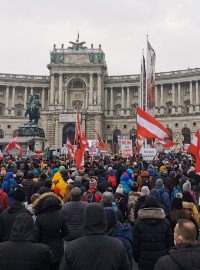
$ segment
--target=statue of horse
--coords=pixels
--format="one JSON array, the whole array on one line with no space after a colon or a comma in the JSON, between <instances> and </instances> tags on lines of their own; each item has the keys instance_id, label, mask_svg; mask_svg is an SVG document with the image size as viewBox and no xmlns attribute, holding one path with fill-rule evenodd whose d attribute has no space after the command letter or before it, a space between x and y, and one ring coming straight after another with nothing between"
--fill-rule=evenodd
<instances>
[{"instance_id":1,"label":"statue of horse","mask_svg":"<svg viewBox=\"0 0 200 270\"><path fill-rule=\"evenodd\" d=\"M30 95L29 98L26 111L25 114L25 116L29 115L29 120L28 124L31 125L37 125L40 117L40 110L41 104L39 98L39 96L37 95L34 96Z\"/></svg>"}]
</instances>

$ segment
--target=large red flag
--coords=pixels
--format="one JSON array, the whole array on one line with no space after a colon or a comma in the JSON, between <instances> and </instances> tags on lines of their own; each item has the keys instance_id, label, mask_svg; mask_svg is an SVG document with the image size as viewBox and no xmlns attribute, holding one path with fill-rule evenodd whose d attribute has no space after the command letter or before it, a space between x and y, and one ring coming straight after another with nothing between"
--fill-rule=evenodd
<instances>
[{"instance_id":1,"label":"large red flag","mask_svg":"<svg viewBox=\"0 0 200 270\"><path fill-rule=\"evenodd\" d=\"M161 139L167 138L172 136L171 135L169 131L158 121L153 117L139 107L137 107L137 135L140 136L141 136L147 139L152 139L156 138Z\"/></svg>"},{"instance_id":2,"label":"large red flag","mask_svg":"<svg viewBox=\"0 0 200 270\"><path fill-rule=\"evenodd\" d=\"M196 156L197 154L197 149L198 139L197 138L198 134L198 130L195 135L193 137L189 146L188 151L191 153Z\"/></svg>"},{"instance_id":3,"label":"large red flag","mask_svg":"<svg viewBox=\"0 0 200 270\"><path fill-rule=\"evenodd\" d=\"M103 140L98 133L94 127L94 129L95 135L99 143L99 147L102 149L106 148L106 145Z\"/></svg>"},{"instance_id":4,"label":"large red flag","mask_svg":"<svg viewBox=\"0 0 200 270\"><path fill-rule=\"evenodd\" d=\"M200 174L200 130L198 130L196 134L197 140L197 145L196 160L196 173L199 174Z\"/></svg>"}]
</instances>

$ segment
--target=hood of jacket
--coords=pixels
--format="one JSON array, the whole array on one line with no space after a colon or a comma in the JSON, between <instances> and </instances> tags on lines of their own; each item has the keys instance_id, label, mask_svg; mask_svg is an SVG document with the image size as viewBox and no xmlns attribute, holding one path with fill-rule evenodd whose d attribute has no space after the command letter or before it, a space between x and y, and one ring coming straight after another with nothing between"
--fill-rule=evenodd
<instances>
[{"instance_id":1,"label":"hood of jacket","mask_svg":"<svg viewBox=\"0 0 200 270\"><path fill-rule=\"evenodd\" d=\"M140 197L141 195L141 193L139 192L132 191L130 192L129 193L129 197L133 196L136 197Z\"/></svg>"},{"instance_id":2,"label":"hood of jacket","mask_svg":"<svg viewBox=\"0 0 200 270\"><path fill-rule=\"evenodd\" d=\"M86 208L84 214L84 231L85 235L98 235L105 234L106 226L107 225L106 221L106 217L105 212L101 204L97 203L90 203Z\"/></svg>"},{"instance_id":3,"label":"hood of jacket","mask_svg":"<svg viewBox=\"0 0 200 270\"><path fill-rule=\"evenodd\" d=\"M47 192L49 193L45 193L38 198L33 204L32 206L33 212L37 215L41 214L41 213L49 211L60 210L62 206L62 199L57 195L52 192Z\"/></svg>"},{"instance_id":4,"label":"hood of jacket","mask_svg":"<svg viewBox=\"0 0 200 270\"><path fill-rule=\"evenodd\" d=\"M9 179L13 179L13 173L12 172L8 172L5 177L5 181L8 182Z\"/></svg>"},{"instance_id":5,"label":"hood of jacket","mask_svg":"<svg viewBox=\"0 0 200 270\"><path fill-rule=\"evenodd\" d=\"M143 177L150 177L150 172L149 171L145 171L145 170L141 172L140 176Z\"/></svg>"},{"instance_id":6,"label":"hood of jacket","mask_svg":"<svg viewBox=\"0 0 200 270\"><path fill-rule=\"evenodd\" d=\"M178 245L173 248L169 253L169 255L176 264L180 266L180 269L186 270L190 269L191 270L195 270L200 269L200 262L199 258L200 254L200 245L195 245L186 243L184 244Z\"/></svg>"},{"instance_id":7,"label":"hood of jacket","mask_svg":"<svg viewBox=\"0 0 200 270\"><path fill-rule=\"evenodd\" d=\"M10 205L11 206L7 209L8 213L13 214L20 211L23 207L24 209L24 205L18 201L14 200Z\"/></svg>"},{"instance_id":8,"label":"hood of jacket","mask_svg":"<svg viewBox=\"0 0 200 270\"><path fill-rule=\"evenodd\" d=\"M114 230L112 231L111 236L114 237L119 238L123 238L127 240L131 243L133 243L133 234L131 228L126 224L122 224L118 222L118 223Z\"/></svg>"},{"instance_id":9,"label":"hood of jacket","mask_svg":"<svg viewBox=\"0 0 200 270\"><path fill-rule=\"evenodd\" d=\"M17 215L13 224L10 240L13 241L33 241L34 239L35 232L34 223L33 219L30 213L26 212L28 213L22 213Z\"/></svg>"},{"instance_id":10,"label":"hood of jacket","mask_svg":"<svg viewBox=\"0 0 200 270\"><path fill-rule=\"evenodd\" d=\"M165 219L166 215L163 209L161 208L155 208L151 207L153 208L144 208L139 210L138 214L138 218L141 219Z\"/></svg>"}]
</instances>

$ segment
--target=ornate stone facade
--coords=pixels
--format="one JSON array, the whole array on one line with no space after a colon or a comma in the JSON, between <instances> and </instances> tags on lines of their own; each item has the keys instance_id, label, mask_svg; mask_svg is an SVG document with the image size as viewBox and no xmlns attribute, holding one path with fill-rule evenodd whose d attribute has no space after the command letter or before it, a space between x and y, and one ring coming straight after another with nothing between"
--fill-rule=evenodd
<instances>
[{"instance_id":1,"label":"ornate stone facade","mask_svg":"<svg viewBox=\"0 0 200 270\"><path fill-rule=\"evenodd\" d=\"M84 42L75 41L77 42L71 42L72 47L64 48L64 44L58 50L55 45L50 55L50 64L47 66L50 72L49 76L18 75L12 74L0 74L0 140L5 141L10 139L14 130L28 121L24 116L27 101L29 94L39 94L42 106L40 125L44 130L47 138L52 149L58 148L66 142L67 135L73 140L75 129L75 113L77 109L80 110L82 130L84 130L88 139L94 139L94 134L93 129L95 128L105 140L111 143L115 142L118 135L128 138L133 137L134 131L136 127L135 120L135 110L136 106L141 104L140 81L140 75L108 76L104 53L101 48L94 49L92 44L90 49L83 46ZM179 143L189 143L192 134L197 130L200 125L200 69L186 69L188 70L156 73L156 117L168 128L173 132L173 139Z\"/></svg>"}]
</instances>

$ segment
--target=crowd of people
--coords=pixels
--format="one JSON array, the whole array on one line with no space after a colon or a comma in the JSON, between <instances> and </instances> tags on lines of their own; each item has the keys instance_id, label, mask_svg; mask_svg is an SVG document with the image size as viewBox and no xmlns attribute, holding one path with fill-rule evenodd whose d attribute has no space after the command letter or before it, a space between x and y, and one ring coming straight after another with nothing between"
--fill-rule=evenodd
<instances>
[{"instance_id":1,"label":"crowd of people","mask_svg":"<svg viewBox=\"0 0 200 270\"><path fill-rule=\"evenodd\" d=\"M140 156L135 155L129 159L125 159L119 156L87 158L82 169L77 169L71 160L66 160L62 158L52 158L48 160L13 158L0 161L0 269L53 270L92 270L96 269L115 270L134 270L137 263L139 270L189 269L193 270L200 269L200 245L198 244L200 217L199 212L199 199L200 175L195 173L194 159L189 154L168 154L160 153L153 161L147 162Z\"/></svg>"}]
</instances>

